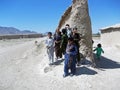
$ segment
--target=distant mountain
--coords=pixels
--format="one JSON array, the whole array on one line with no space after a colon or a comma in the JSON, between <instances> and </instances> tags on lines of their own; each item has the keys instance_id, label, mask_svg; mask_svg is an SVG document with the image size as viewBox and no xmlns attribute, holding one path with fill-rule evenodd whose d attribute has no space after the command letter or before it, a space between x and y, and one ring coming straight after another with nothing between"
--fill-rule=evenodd
<instances>
[{"instance_id":1,"label":"distant mountain","mask_svg":"<svg viewBox=\"0 0 120 90\"><path fill-rule=\"evenodd\" d=\"M34 31L25 30L23 31L22 32L22 33L27 34L38 33Z\"/></svg>"},{"instance_id":2,"label":"distant mountain","mask_svg":"<svg viewBox=\"0 0 120 90\"><path fill-rule=\"evenodd\" d=\"M4 35L17 34L36 34L37 32L32 31L28 30L24 30L22 31L16 28L12 27L1 27L0 25L0 35Z\"/></svg>"}]
</instances>

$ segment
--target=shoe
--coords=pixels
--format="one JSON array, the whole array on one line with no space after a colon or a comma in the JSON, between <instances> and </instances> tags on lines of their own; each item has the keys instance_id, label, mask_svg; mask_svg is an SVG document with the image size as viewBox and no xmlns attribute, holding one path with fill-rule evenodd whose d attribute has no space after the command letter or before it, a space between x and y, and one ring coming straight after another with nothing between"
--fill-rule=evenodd
<instances>
[{"instance_id":1,"label":"shoe","mask_svg":"<svg viewBox=\"0 0 120 90\"><path fill-rule=\"evenodd\" d=\"M72 74L71 72L70 76L72 77L76 74Z\"/></svg>"},{"instance_id":2,"label":"shoe","mask_svg":"<svg viewBox=\"0 0 120 90\"><path fill-rule=\"evenodd\" d=\"M51 66L51 62L49 65Z\"/></svg>"},{"instance_id":3,"label":"shoe","mask_svg":"<svg viewBox=\"0 0 120 90\"><path fill-rule=\"evenodd\" d=\"M63 78L67 77L69 75L63 74Z\"/></svg>"},{"instance_id":4,"label":"shoe","mask_svg":"<svg viewBox=\"0 0 120 90\"><path fill-rule=\"evenodd\" d=\"M78 64L77 62L77 66L80 66L79 62Z\"/></svg>"},{"instance_id":5,"label":"shoe","mask_svg":"<svg viewBox=\"0 0 120 90\"><path fill-rule=\"evenodd\" d=\"M55 58L55 61L58 61L58 58Z\"/></svg>"},{"instance_id":6,"label":"shoe","mask_svg":"<svg viewBox=\"0 0 120 90\"><path fill-rule=\"evenodd\" d=\"M54 64L52 63L49 64L50 66Z\"/></svg>"}]
</instances>

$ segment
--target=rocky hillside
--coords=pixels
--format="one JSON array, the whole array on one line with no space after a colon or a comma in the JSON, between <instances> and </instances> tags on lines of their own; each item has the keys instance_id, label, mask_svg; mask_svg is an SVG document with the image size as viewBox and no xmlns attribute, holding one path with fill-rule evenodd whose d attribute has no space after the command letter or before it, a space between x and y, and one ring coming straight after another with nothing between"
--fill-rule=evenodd
<instances>
[{"instance_id":1,"label":"rocky hillside","mask_svg":"<svg viewBox=\"0 0 120 90\"><path fill-rule=\"evenodd\" d=\"M22 31L16 28L12 27L1 27L0 25L0 35L13 34L32 34L36 33L36 32L28 30L24 30Z\"/></svg>"}]
</instances>

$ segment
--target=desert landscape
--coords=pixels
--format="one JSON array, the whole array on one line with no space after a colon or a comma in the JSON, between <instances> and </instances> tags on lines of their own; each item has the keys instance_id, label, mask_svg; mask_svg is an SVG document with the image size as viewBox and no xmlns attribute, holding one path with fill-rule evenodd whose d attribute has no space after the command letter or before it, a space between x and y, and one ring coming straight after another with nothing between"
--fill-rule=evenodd
<instances>
[{"instance_id":1,"label":"desert landscape","mask_svg":"<svg viewBox=\"0 0 120 90\"><path fill-rule=\"evenodd\" d=\"M42 38L32 39L25 39L19 40L21 39L11 40L4 40L6 41L1 40L0 43L0 90L62 90L111 90L119 90L120 86L119 84L120 80L120 51L119 53L120 48L116 47L106 47L102 46L105 52L102 56L102 58L99 62L97 61L96 60L97 65L97 69L92 67L88 64L87 63L78 67L77 66L77 71L75 76L71 77L69 76L65 78L63 78L63 64L64 64L63 60L60 60L53 65L54 66L49 66L48 63L48 59L46 51L46 48L44 44L46 39L46 37ZM99 38L94 38L94 43L95 41L93 48L96 47L97 43L101 43ZM34 42L37 40L38 42L38 46L36 46Z\"/></svg>"},{"instance_id":2,"label":"desert landscape","mask_svg":"<svg viewBox=\"0 0 120 90\"><path fill-rule=\"evenodd\" d=\"M105 1L99 0L70 0L64 1L59 0L55 1L36 0L29 0L31 1L25 0L15 0L9 1L0 1L1 13L0 20L0 81L0 90L119 90L120 88L120 42L119 38L120 32L120 23L113 26L108 26L120 22L119 13L119 2L114 0ZM80 66L77 66L76 73L71 76L63 77L64 71L64 58L56 60L54 56L54 63L51 65L49 65L49 61L47 53L47 47L49 50L50 46L46 47L45 42L47 38L46 36L49 31L50 36L49 39L52 39L52 34L55 34L54 37L60 33L64 27L66 33L59 35L60 39L56 42L61 41L61 36L67 35L69 30L71 33L71 42L74 38L74 43L77 39L77 46L78 46L76 51L81 50L77 54L81 53L81 57ZM102 55L100 60L97 60L95 54L94 50L97 46L98 43L101 43L104 51ZM68 49L68 52L71 53L73 49ZM107 29L102 27L108 25ZM68 38L64 38L67 42ZM67 23L69 27L66 28ZM91 43L93 39L94 43ZM64 13L61 15L62 11ZM60 19L58 23L58 18ZM93 36L94 32L96 34ZM53 42L55 40L50 40ZM74 46L74 51L76 49ZM77 35L78 37L74 36Z\"/></svg>"}]
</instances>

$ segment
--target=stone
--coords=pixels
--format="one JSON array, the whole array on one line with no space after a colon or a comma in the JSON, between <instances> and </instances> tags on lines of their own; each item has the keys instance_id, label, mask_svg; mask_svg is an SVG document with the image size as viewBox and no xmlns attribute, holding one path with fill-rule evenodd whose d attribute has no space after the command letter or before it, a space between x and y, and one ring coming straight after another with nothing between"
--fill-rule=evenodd
<instances>
[{"instance_id":1,"label":"stone","mask_svg":"<svg viewBox=\"0 0 120 90\"><path fill-rule=\"evenodd\" d=\"M78 32L83 36L81 36L80 47L80 53L84 55L83 56L88 60L92 60L91 61L95 60L93 58L92 43L92 35L91 22L88 9L88 0L73 0L72 5L69 7L68 8L65 12L61 18L58 26L57 29L60 30L65 27L66 24L69 24L73 29L73 27L77 27L78 28Z\"/></svg>"}]
</instances>

